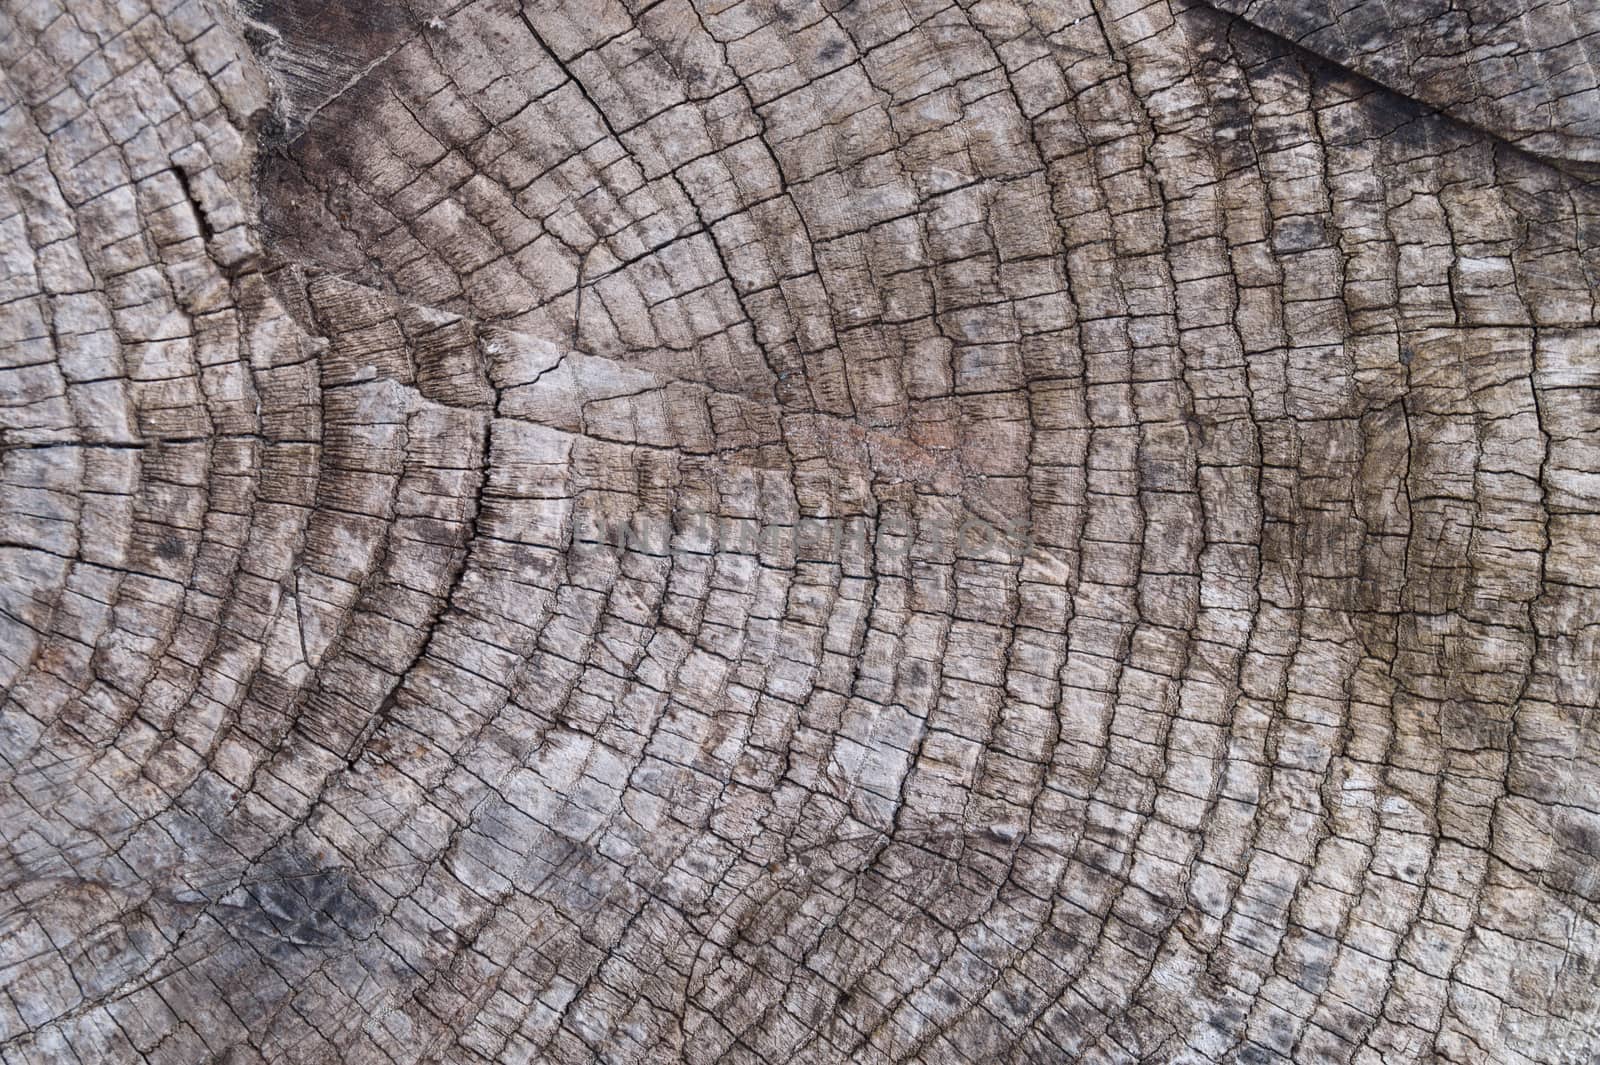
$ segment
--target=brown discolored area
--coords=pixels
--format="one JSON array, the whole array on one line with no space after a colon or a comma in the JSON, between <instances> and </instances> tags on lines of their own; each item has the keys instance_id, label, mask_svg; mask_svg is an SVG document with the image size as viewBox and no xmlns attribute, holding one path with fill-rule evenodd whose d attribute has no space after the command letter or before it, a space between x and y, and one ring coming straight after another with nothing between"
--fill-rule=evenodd
<instances>
[{"instance_id":1,"label":"brown discolored area","mask_svg":"<svg viewBox=\"0 0 1600 1065\"><path fill-rule=\"evenodd\" d=\"M327 0L242 0L237 10L245 19L245 37L274 79L276 128L268 132L268 141L297 138L320 110L360 80L364 72L421 28L431 15L411 3L385 0L350 0L344 3Z\"/></svg>"}]
</instances>

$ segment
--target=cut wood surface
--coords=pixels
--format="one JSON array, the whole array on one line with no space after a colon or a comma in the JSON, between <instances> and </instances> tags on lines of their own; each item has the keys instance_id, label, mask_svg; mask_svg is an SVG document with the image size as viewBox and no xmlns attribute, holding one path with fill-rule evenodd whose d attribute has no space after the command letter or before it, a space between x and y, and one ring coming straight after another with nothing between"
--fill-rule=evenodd
<instances>
[{"instance_id":1,"label":"cut wood surface","mask_svg":"<svg viewBox=\"0 0 1600 1065\"><path fill-rule=\"evenodd\" d=\"M1600 1064L1600 7L1595 0L1214 0L0 0L0 1062L107 1064L733 1063L740 1065L1095 1063Z\"/></svg>"}]
</instances>

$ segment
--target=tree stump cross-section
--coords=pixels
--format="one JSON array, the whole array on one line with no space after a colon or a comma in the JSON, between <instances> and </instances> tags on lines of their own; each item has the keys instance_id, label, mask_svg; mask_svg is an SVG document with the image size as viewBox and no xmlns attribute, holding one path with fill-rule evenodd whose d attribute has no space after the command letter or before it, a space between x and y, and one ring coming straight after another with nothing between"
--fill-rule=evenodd
<instances>
[{"instance_id":1,"label":"tree stump cross-section","mask_svg":"<svg viewBox=\"0 0 1600 1065\"><path fill-rule=\"evenodd\" d=\"M1597 1065L1600 1043L1600 12L1595 0L1352 0L7 0L0 0L0 1062L126 1065L1275 1063Z\"/></svg>"}]
</instances>

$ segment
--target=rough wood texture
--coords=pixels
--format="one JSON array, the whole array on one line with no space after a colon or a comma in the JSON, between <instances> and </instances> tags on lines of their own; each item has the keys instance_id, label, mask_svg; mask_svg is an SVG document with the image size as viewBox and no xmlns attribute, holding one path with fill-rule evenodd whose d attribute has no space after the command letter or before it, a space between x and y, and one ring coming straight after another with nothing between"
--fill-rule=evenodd
<instances>
[{"instance_id":1,"label":"rough wood texture","mask_svg":"<svg viewBox=\"0 0 1600 1065\"><path fill-rule=\"evenodd\" d=\"M479 0L449 8L428 0L0 0L0 1059L7 1063L572 1063L1429 1062L1591 1065L1600 1060L1600 151L1594 0L1303 4L1280 0L825 0Z\"/></svg>"}]
</instances>

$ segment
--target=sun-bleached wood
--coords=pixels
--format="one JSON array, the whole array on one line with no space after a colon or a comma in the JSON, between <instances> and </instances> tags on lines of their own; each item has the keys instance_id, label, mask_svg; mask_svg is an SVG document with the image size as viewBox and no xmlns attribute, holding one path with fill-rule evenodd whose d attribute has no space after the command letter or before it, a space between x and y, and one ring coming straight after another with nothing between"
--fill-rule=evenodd
<instances>
[{"instance_id":1,"label":"sun-bleached wood","mask_svg":"<svg viewBox=\"0 0 1600 1065\"><path fill-rule=\"evenodd\" d=\"M13 1063L1274 1063L1593 1065L1600 1057L1600 60L1594 0L1303 4L1277 0L566 0L0 0L0 1062Z\"/></svg>"}]
</instances>

